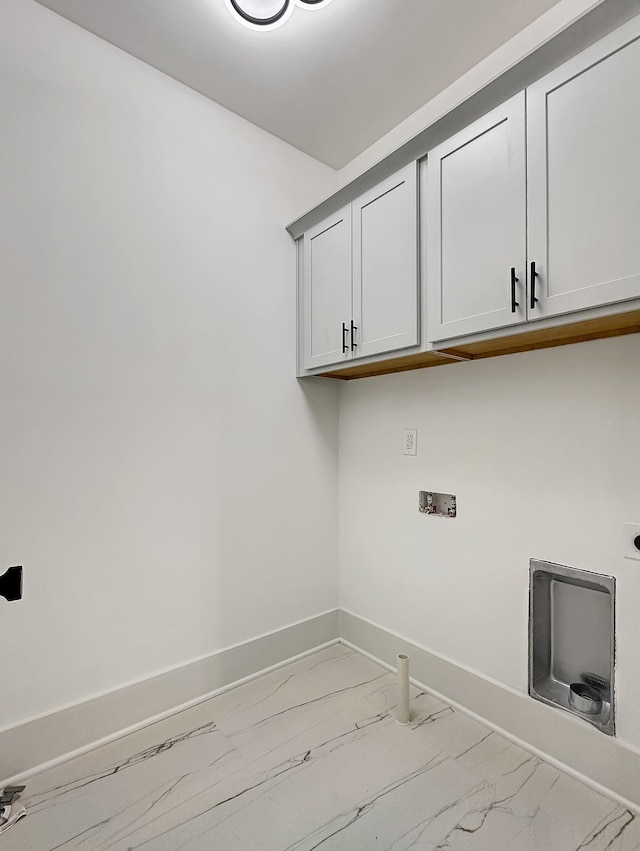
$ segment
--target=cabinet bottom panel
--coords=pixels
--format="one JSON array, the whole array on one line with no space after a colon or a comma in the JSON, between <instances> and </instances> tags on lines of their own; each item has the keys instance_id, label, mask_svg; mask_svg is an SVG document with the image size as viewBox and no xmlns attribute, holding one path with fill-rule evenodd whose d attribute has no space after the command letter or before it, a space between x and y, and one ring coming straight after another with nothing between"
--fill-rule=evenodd
<instances>
[{"instance_id":1,"label":"cabinet bottom panel","mask_svg":"<svg viewBox=\"0 0 640 851\"><path fill-rule=\"evenodd\" d=\"M325 377L348 380L443 365L457 362L474 360L570 344L640 332L640 309L626 313L588 319L564 325L528 331L506 337L490 339L435 351L418 353L367 364L362 364L321 374Z\"/></svg>"}]
</instances>

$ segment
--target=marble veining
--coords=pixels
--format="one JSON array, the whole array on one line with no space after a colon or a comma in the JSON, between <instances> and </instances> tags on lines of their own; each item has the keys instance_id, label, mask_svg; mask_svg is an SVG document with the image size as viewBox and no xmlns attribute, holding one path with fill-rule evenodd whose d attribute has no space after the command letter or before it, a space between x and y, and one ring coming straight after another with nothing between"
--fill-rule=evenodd
<instances>
[{"instance_id":1,"label":"marble veining","mask_svg":"<svg viewBox=\"0 0 640 851\"><path fill-rule=\"evenodd\" d=\"M412 722L407 728L394 723L395 677L365 657L337 644L202 704L29 779L23 799L29 814L0 840L1 851L104 851L179 851L396 851L467 851L632 851L640 848L639 818L428 694L412 689Z\"/></svg>"}]
</instances>

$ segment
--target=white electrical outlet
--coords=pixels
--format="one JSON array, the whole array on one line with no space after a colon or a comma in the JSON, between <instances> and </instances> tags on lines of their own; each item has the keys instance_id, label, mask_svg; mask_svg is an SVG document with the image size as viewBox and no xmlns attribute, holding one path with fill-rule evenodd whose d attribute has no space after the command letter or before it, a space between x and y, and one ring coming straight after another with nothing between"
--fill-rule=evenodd
<instances>
[{"instance_id":1,"label":"white electrical outlet","mask_svg":"<svg viewBox=\"0 0 640 851\"><path fill-rule=\"evenodd\" d=\"M403 451L404 455L415 456L417 455L417 430L413 429L404 429L404 447Z\"/></svg>"},{"instance_id":2,"label":"white electrical outlet","mask_svg":"<svg viewBox=\"0 0 640 851\"><path fill-rule=\"evenodd\" d=\"M625 558L640 560L640 549L635 546L635 540L640 537L640 524L626 523L624 525L624 546L623 553Z\"/></svg>"}]
</instances>

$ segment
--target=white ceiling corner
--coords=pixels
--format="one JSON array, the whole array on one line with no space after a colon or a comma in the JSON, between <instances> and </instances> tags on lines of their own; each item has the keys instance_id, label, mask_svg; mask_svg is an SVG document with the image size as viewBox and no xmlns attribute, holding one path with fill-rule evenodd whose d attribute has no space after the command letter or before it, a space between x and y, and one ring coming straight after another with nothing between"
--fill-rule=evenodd
<instances>
[{"instance_id":1,"label":"white ceiling corner","mask_svg":"<svg viewBox=\"0 0 640 851\"><path fill-rule=\"evenodd\" d=\"M284 26L269 32L255 32L234 21L223 0L37 0L49 8L203 94L246 119L332 167L339 169L555 4L557 0L336 0L320 11L297 9Z\"/></svg>"}]
</instances>

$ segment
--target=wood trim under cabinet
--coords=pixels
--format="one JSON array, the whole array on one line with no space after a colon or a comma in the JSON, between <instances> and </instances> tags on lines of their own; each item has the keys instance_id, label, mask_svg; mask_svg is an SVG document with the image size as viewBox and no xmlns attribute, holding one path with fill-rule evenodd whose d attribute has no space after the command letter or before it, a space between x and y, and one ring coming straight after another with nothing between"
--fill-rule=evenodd
<instances>
[{"instance_id":1,"label":"wood trim under cabinet","mask_svg":"<svg viewBox=\"0 0 640 851\"><path fill-rule=\"evenodd\" d=\"M344 369L320 374L320 377L324 377L345 380L350 380L397 372L424 368L457 362L460 358L451 359L436 352L423 352L415 354L392 358L372 363L358 365Z\"/></svg>"},{"instance_id":2,"label":"wood trim under cabinet","mask_svg":"<svg viewBox=\"0 0 640 851\"><path fill-rule=\"evenodd\" d=\"M424 352L351 367L321 374L322 377L349 380L449 364L461 361L481 359L636 333L640 333L640 310L579 321L564 325L528 331L505 337L471 343L458 347L443 349L437 352Z\"/></svg>"}]
</instances>

